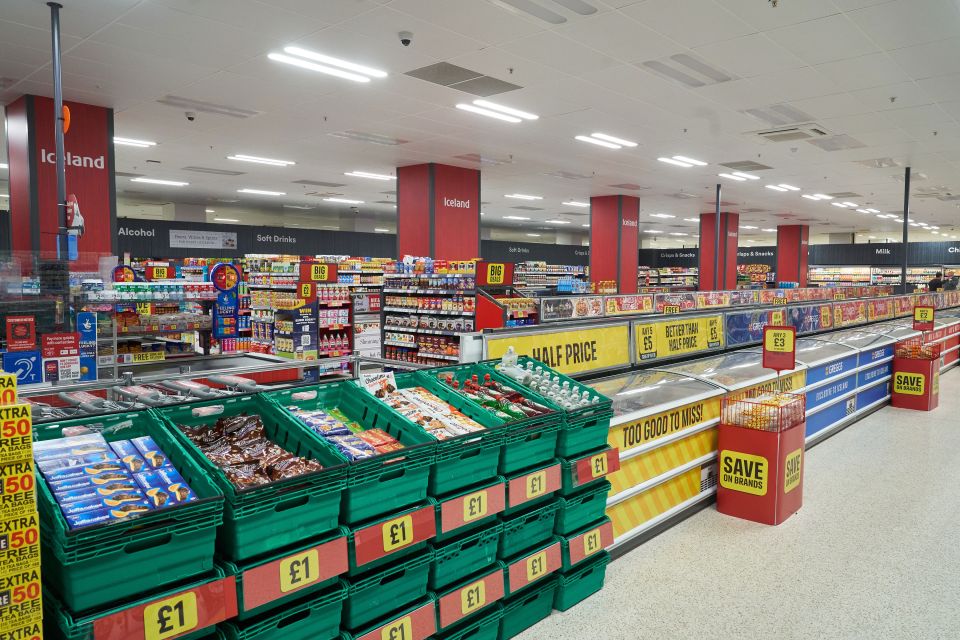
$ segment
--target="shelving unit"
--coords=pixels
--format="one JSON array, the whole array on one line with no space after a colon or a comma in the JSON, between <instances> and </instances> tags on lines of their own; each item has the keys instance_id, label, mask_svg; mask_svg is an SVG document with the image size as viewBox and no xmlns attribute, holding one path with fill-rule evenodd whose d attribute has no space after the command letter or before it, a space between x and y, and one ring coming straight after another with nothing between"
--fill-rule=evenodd
<instances>
[{"instance_id":1,"label":"shelving unit","mask_svg":"<svg viewBox=\"0 0 960 640\"><path fill-rule=\"evenodd\" d=\"M529 261L515 264L513 286L536 288L547 288L556 287L558 281L562 278L574 277L587 273L587 267L572 265L550 265L545 262L535 261Z\"/></svg>"},{"instance_id":2,"label":"shelving unit","mask_svg":"<svg viewBox=\"0 0 960 640\"><path fill-rule=\"evenodd\" d=\"M849 286L872 285L901 285L901 268L892 266L877 267L849 266L832 266L830 267L810 267L808 280L811 286ZM908 283L923 288L939 272L944 272L943 266L928 266L908 267L907 276Z\"/></svg>"}]
</instances>

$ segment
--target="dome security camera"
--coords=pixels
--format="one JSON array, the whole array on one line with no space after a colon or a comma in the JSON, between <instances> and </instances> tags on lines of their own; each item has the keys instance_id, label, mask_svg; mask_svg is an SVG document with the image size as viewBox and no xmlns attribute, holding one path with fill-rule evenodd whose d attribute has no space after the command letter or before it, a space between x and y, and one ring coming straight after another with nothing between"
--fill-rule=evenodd
<instances>
[{"instance_id":1,"label":"dome security camera","mask_svg":"<svg viewBox=\"0 0 960 640\"><path fill-rule=\"evenodd\" d=\"M397 34L401 43L405 48L411 45L413 38L413 33L409 31L402 31Z\"/></svg>"}]
</instances>

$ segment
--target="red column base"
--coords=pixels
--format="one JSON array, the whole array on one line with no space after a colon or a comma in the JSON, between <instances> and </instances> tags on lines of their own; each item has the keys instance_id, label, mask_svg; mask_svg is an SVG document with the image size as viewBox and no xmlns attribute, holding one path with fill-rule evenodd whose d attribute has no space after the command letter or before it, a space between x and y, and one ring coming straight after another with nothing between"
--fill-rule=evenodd
<instances>
[{"instance_id":1,"label":"red column base","mask_svg":"<svg viewBox=\"0 0 960 640\"><path fill-rule=\"evenodd\" d=\"M893 368L893 379L891 399L891 405L895 407L924 411L930 411L937 408L939 401L939 380L940 358L929 360L918 360L902 358L895 358Z\"/></svg>"}]
</instances>

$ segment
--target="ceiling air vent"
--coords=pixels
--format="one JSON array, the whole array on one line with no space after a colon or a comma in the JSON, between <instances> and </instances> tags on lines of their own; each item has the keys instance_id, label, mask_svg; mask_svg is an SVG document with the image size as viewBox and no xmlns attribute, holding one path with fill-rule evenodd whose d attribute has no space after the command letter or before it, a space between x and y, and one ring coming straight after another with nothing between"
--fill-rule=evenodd
<instances>
[{"instance_id":1,"label":"ceiling air vent","mask_svg":"<svg viewBox=\"0 0 960 640\"><path fill-rule=\"evenodd\" d=\"M205 113L209 113L243 119L258 115L260 112L227 105L205 102L177 96L168 95L156 101L159 103L178 108Z\"/></svg>"},{"instance_id":2,"label":"ceiling air vent","mask_svg":"<svg viewBox=\"0 0 960 640\"><path fill-rule=\"evenodd\" d=\"M650 187L645 187L641 185L634 183L623 183L619 184L608 185L612 188L627 190L646 190Z\"/></svg>"},{"instance_id":3,"label":"ceiling air vent","mask_svg":"<svg viewBox=\"0 0 960 640\"><path fill-rule=\"evenodd\" d=\"M857 164L863 165L869 168L892 168L901 166L899 162L889 157L882 157L884 158L879 158L856 161Z\"/></svg>"},{"instance_id":4,"label":"ceiling air vent","mask_svg":"<svg viewBox=\"0 0 960 640\"><path fill-rule=\"evenodd\" d=\"M292 184L297 184L313 186L317 186L331 188L337 188L345 186L345 183L340 183L321 181L304 179L300 180L292 181Z\"/></svg>"},{"instance_id":5,"label":"ceiling air vent","mask_svg":"<svg viewBox=\"0 0 960 640\"><path fill-rule=\"evenodd\" d=\"M440 62L407 72L406 75L439 85L457 89L477 96L486 97L522 88L518 85L510 83L455 65L445 62Z\"/></svg>"},{"instance_id":6,"label":"ceiling air vent","mask_svg":"<svg viewBox=\"0 0 960 640\"><path fill-rule=\"evenodd\" d=\"M576 180L591 179L593 176L589 174L583 174L561 170L543 173L544 176L554 177L569 180Z\"/></svg>"},{"instance_id":7,"label":"ceiling air vent","mask_svg":"<svg viewBox=\"0 0 960 640\"><path fill-rule=\"evenodd\" d=\"M673 197L679 199L698 199L699 197L697 195L685 192L677 192L679 193L669 194Z\"/></svg>"},{"instance_id":8,"label":"ceiling air vent","mask_svg":"<svg viewBox=\"0 0 960 640\"><path fill-rule=\"evenodd\" d=\"M836 192L834 193L829 193L834 199L847 200L858 199L862 199L865 197L863 195L853 192Z\"/></svg>"},{"instance_id":9,"label":"ceiling air vent","mask_svg":"<svg viewBox=\"0 0 960 640\"><path fill-rule=\"evenodd\" d=\"M527 211L542 211L544 208L522 205L518 206L514 206L510 208L520 210Z\"/></svg>"},{"instance_id":10,"label":"ceiling air vent","mask_svg":"<svg viewBox=\"0 0 960 640\"><path fill-rule=\"evenodd\" d=\"M772 167L752 161L737 161L733 162L721 163L721 165L735 171L752 172L772 169Z\"/></svg>"},{"instance_id":11,"label":"ceiling air vent","mask_svg":"<svg viewBox=\"0 0 960 640\"><path fill-rule=\"evenodd\" d=\"M830 134L825 127L812 123L806 123L793 126L780 127L753 132L749 135L755 135L760 137L769 142L789 142L812 139L829 136Z\"/></svg>"},{"instance_id":12,"label":"ceiling air vent","mask_svg":"<svg viewBox=\"0 0 960 640\"><path fill-rule=\"evenodd\" d=\"M182 167L182 170L201 173L228 176L236 176L245 175L245 172L226 170L206 167L190 166Z\"/></svg>"}]
</instances>

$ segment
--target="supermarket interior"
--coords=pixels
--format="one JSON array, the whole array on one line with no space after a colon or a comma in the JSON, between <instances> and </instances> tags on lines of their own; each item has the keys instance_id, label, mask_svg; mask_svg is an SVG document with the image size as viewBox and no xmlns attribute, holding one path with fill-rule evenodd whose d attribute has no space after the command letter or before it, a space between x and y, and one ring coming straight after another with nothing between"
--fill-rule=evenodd
<instances>
[{"instance_id":1,"label":"supermarket interior","mask_svg":"<svg viewBox=\"0 0 960 640\"><path fill-rule=\"evenodd\" d=\"M0 0L0 640L535 640L729 637L960 638L960 610L954 604L960 550L950 537L958 514L960 376L960 0Z\"/></svg>"}]
</instances>

